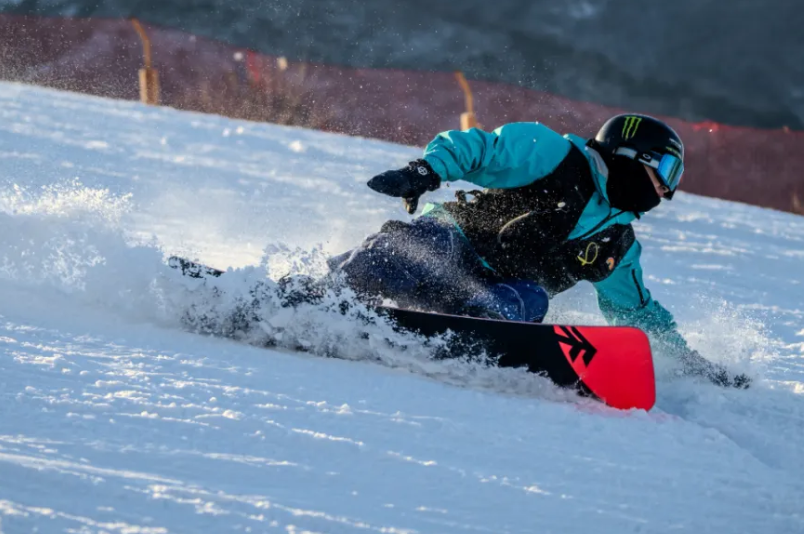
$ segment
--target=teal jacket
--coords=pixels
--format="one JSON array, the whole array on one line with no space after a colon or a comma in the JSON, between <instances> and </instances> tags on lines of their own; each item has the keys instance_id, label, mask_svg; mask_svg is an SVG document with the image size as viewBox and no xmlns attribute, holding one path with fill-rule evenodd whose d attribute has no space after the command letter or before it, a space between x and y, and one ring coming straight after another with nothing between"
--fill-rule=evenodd
<instances>
[{"instance_id":1,"label":"teal jacket","mask_svg":"<svg viewBox=\"0 0 804 534\"><path fill-rule=\"evenodd\" d=\"M485 188L515 188L529 185L550 174L568 154L572 143L582 150L590 165L596 190L568 239L581 236L598 227L595 234L615 224L627 225L637 217L630 212L608 219L618 211L610 206L606 192L607 169L599 154L586 148L586 140L571 134L564 136L539 123L510 123L490 132L474 129L466 131L449 131L439 134L425 149L424 158L444 182L463 180ZM672 314L653 298L643 282L643 273L640 265L641 245L635 241L622 260L606 279L593 284L597 292L599 307L609 324L637 326L651 335L653 339L667 346L672 351L686 354L690 349L677 330ZM436 203L424 207L424 214L438 212Z\"/></svg>"}]
</instances>

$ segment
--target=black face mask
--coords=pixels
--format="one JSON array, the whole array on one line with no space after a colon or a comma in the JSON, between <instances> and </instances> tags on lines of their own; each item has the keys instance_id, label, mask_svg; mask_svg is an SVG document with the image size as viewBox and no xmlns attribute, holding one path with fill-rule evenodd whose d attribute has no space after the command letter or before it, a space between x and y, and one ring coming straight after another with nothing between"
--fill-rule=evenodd
<instances>
[{"instance_id":1,"label":"black face mask","mask_svg":"<svg viewBox=\"0 0 804 534\"><path fill-rule=\"evenodd\" d=\"M606 189L612 207L628 212L647 212L659 205L661 198L657 195L656 190L647 172L642 163L622 156L615 156L606 162L609 170Z\"/></svg>"}]
</instances>

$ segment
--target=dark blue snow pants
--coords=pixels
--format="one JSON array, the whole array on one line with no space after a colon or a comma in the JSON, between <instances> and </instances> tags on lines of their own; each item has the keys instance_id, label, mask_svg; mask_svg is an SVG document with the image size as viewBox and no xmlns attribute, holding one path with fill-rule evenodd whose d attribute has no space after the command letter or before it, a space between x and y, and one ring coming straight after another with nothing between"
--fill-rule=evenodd
<instances>
[{"instance_id":1,"label":"dark blue snow pants","mask_svg":"<svg viewBox=\"0 0 804 534\"><path fill-rule=\"evenodd\" d=\"M460 230L452 224L429 217L421 217L411 222L387 221L379 232L368 237L358 248L330 259L329 264L332 271L344 273L348 283L358 294L393 300L401 307L446 313L503 318L509 320L540 322L548 310L548 297L544 289L529 280L501 280L482 261Z\"/></svg>"}]
</instances>

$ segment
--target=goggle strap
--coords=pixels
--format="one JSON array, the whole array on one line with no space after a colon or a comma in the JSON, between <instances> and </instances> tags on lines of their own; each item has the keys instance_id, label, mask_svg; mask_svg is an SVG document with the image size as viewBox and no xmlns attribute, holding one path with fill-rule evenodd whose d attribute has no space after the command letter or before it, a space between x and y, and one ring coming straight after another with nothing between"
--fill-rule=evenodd
<instances>
[{"instance_id":1,"label":"goggle strap","mask_svg":"<svg viewBox=\"0 0 804 534\"><path fill-rule=\"evenodd\" d=\"M618 147L615 151L615 155L622 155L630 158L631 159L636 159L638 152L634 149L626 147Z\"/></svg>"},{"instance_id":2,"label":"goggle strap","mask_svg":"<svg viewBox=\"0 0 804 534\"><path fill-rule=\"evenodd\" d=\"M650 160L646 161L639 157L639 152L634 149L626 147L620 147L615 150L615 154L624 156L634 160L637 160L655 169L658 169L660 161L655 158L651 158Z\"/></svg>"}]
</instances>

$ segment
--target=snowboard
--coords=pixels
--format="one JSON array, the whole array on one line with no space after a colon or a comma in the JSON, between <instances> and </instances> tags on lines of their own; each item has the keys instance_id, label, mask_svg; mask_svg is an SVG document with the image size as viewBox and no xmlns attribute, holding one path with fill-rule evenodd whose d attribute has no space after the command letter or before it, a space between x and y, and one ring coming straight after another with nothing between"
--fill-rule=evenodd
<instances>
[{"instance_id":1,"label":"snowboard","mask_svg":"<svg viewBox=\"0 0 804 534\"><path fill-rule=\"evenodd\" d=\"M579 394L597 399L614 408L651 410L655 402L655 381L652 354L647 335L639 329L631 327L562 325L518 322L453 315L381 306L375 308L378 314L387 317L397 329L418 334L428 338L447 334L449 341L438 354L438 358L462 358L481 349L487 356L487 361L500 367L526 368L530 372L544 376L559 386L576 390ZM172 257L167 263L187 276L201 278L222 276L223 272L182 258Z\"/></svg>"}]
</instances>

